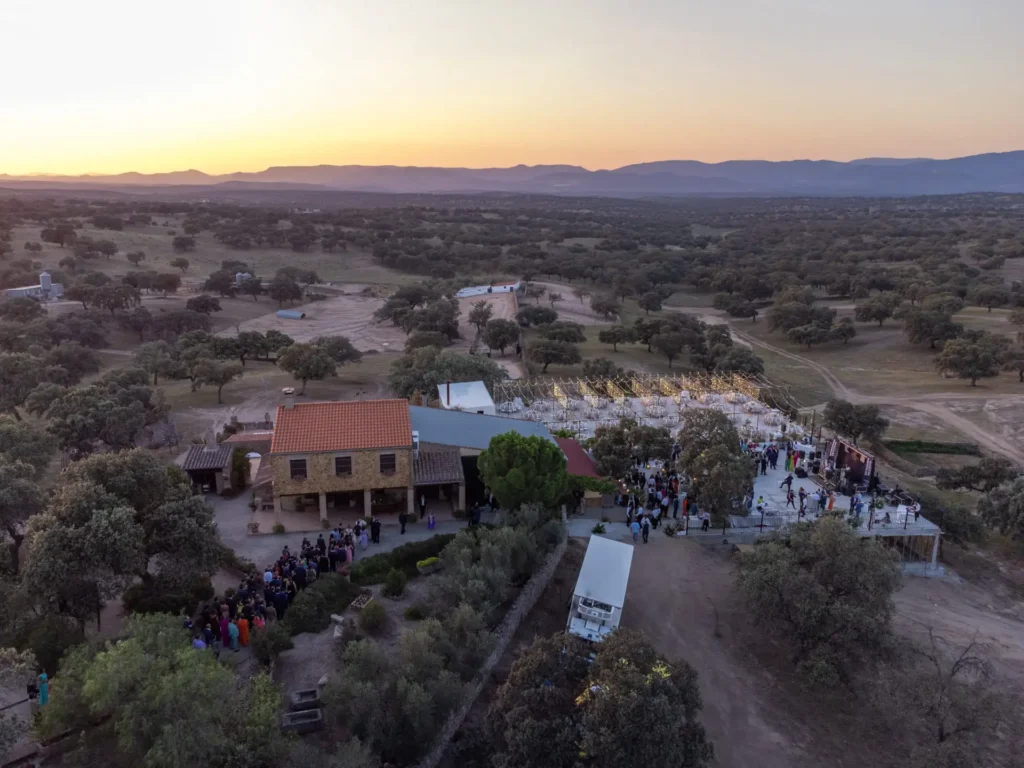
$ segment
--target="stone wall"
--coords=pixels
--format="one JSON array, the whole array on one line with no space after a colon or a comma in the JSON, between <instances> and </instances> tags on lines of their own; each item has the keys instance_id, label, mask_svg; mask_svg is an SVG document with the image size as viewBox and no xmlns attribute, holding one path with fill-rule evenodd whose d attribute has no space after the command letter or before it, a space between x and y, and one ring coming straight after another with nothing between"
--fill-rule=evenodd
<instances>
[{"instance_id":1,"label":"stone wall","mask_svg":"<svg viewBox=\"0 0 1024 768\"><path fill-rule=\"evenodd\" d=\"M412 448L402 448L347 452L334 452L282 455L272 455L270 459L273 469L275 495L284 495L355 491L366 489L405 488L412 486ZM383 476L379 471L379 455L383 453L394 453L396 457L396 472ZM307 478L303 480L290 478L290 459L305 459L307 463ZM350 456L352 460L352 475L336 476L334 466L335 456Z\"/></svg>"},{"instance_id":2,"label":"stone wall","mask_svg":"<svg viewBox=\"0 0 1024 768\"><path fill-rule=\"evenodd\" d=\"M462 706L452 713L438 734L437 740L428 756L419 764L420 768L436 768L454 735L461 727L466 716L475 704L524 617L529 614L548 585L567 547L568 535L566 535L526 585L496 630L496 645L475 678L468 686Z\"/></svg>"}]
</instances>

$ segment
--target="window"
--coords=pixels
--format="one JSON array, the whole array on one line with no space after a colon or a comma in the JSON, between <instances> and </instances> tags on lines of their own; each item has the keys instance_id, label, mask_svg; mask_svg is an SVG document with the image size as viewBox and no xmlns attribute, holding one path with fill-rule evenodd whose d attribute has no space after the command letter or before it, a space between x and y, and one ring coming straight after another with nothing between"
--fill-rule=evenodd
<instances>
[{"instance_id":1,"label":"window","mask_svg":"<svg viewBox=\"0 0 1024 768\"><path fill-rule=\"evenodd\" d=\"M291 479L306 479L307 475L306 459L295 459L289 461L290 469L290 475Z\"/></svg>"},{"instance_id":2,"label":"window","mask_svg":"<svg viewBox=\"0 0 1024 768\"><path fill-rule=\"evenodd\" d=\"M388 453L386 454L380 454L379 460L380 474L394 474L396 471L396 455L393 453Z\"/></svg>"},{"instance_id":3,"label":"window","mask_svg":"<svg viewBox=\"0 0 1024 768\"><path fill-rule=\"evenodd\" d=\"M348 476L352 475L352 457L348 456L340 456L334 458L335 472L336 476Z\"/></svg>"}]
</instances>

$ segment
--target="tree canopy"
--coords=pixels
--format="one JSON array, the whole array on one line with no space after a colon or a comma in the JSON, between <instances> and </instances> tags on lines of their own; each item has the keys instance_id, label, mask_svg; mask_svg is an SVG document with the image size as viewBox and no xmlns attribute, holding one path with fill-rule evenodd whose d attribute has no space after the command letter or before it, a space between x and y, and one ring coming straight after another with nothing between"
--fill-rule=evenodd
<instances>
[{"instance_id":1,"label":"tree canopy","mask_svg":"<svg viewBox=\"0 0 1024 768\"><path fill-rule=\"evenodd\" d=\"M756 621L777 630L790 646L793 661L810 680L831 688L849 680L853 665L883 648L889 639L893 609L892 596L899 583L900 572L891 552L874 539L859 537L842 519L826 516L813 523L802 523L791 527L788 538L777 537L759 544L742 557L738 584Z\"/></svg>"},{"instance_id":2,"label":"tree canopy","mask_svg":"<svg viewBox=\"0 0 1024 768\"><path fill-rule=\"evenodd\" d=\"M642 633L621 628L598 645L588 646L574 636L560 634L538 640L518 658L487 713L485 728L492 764L498 768L576 768L584 763L597 766L646 766L650 768L698 768L712 764L714 749L698 719L702 706L696 671L685 662L665 661Z\"/></svg>"},{"instance_id":3,"label":"tree canopy","mask_svg":"<svg viewBox=\"0 0 1024 768\"><path fill-rule=\"evenodd\" d=\"M831 400L826 405L823 416L823 425L837 434L850 440L856 445L861 438L876 440L882 436L889 425L889 421L880 415L880 407L873 405L854 405L847 401L841 400Z\"/></svg>"},{"instance_id":4,"label":"tree canopy","mask_svg":"<svg viewBox=\"0 0 1024 768\"><path fill-rule=\"evenodd\" d=\"M482 479L504 508L516 509L525 504L539 504L546 509L550 509L561 503L567 493L569 480L566 471L566 459L560 448L554 442L535 436L525 437L515 432L508 432L492 438L488 447L478 458L478 467Z\"/></svg>"},{"instance_id":5,"label":"tree canopy","mask_svg":"<svg viewBox=\"0 0 1024 768\"><path fill-rule=\"evenodd\" d=\"M437 391L437 386L448 381L461 382L481 380L492 392L495 384L508 378L508 372L492 360L478 355L464 355L434 347L426 347L414 350L402 356L392 364L392 371L388 379L391 390L401 397L409 397L418 392L430 396Z\"/></svg>"}]
</instances>

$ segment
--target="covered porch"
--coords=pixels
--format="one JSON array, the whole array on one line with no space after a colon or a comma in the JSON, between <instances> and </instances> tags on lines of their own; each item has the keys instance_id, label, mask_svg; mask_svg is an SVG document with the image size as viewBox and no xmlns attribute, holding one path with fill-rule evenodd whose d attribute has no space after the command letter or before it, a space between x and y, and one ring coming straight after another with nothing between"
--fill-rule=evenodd
<instances>
[{"instance_id":1,"label":"covered porch","mask_svg":"<svg viewBox=\"0 0 1024 768\"><path fill-rule=\"evenodd\" d=\"M415 486L415 508L417 516L425 510L430 510L439 518L446 517L445 512L456 517L464 516L466 508L466 484L460 451L454 448L416 452L413 464L413 475Z\"/></svg>"}]
</instances>

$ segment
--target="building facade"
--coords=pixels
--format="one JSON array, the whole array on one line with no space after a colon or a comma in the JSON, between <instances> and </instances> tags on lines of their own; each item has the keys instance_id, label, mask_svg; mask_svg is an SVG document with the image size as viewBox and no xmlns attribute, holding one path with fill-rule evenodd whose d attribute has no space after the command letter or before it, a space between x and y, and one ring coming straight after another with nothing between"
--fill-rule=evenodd
<instances>
[{"instance_id":1,"label":"building facade","mask_svg":"<svg viewBox=\"0 0 1024 768\"><path fill-rule=\"evenodd\" d=\"M368 517L375 511L413 511L415 495L413 476L413 442L407 401L389 400L295 403L292 395L286 393L285 404L279 407L269 457L273 482L274 511L318 509L322 520L327 518L328 509L360 509Z\"/></svg>"}]
</instances>

